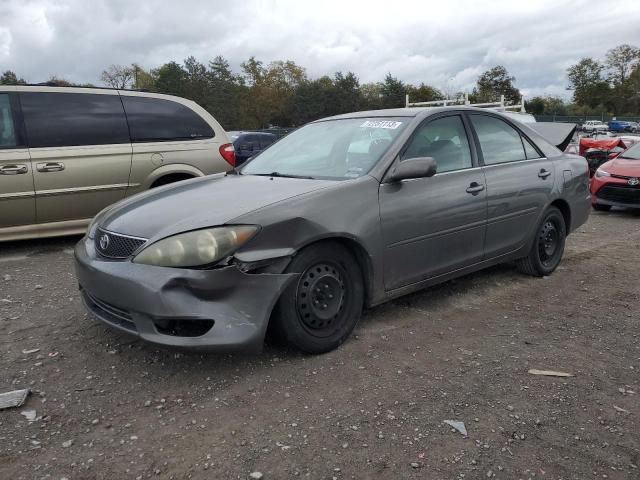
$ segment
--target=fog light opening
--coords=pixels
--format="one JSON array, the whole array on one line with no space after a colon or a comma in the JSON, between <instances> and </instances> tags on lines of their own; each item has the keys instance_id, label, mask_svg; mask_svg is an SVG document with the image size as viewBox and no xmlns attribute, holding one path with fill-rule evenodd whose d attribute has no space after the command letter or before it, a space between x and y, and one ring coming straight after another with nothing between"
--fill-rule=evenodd
<instances>
[{"instance_id":1,"label":"fog light opening","mask_svg":"<svg viewBox=\"0 0 640 480\"><path fill-rule=\"evenodd\" d=\"M166 335L181 337L196 337L201 336L209 332L214 325L214 320L206 319L154 319L153 321L158 333Z\"/></svg>"}]
</instances>

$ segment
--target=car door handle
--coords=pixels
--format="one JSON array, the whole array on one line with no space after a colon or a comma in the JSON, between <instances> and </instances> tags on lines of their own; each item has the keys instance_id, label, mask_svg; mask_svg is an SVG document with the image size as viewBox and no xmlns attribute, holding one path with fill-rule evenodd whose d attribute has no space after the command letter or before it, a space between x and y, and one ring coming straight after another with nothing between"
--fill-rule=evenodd
<instances>
[{"instance_id":1,"label":"car door handle","mask_svg":"<svg viewBox=\"0 0 640 480\"><path fill-rule=\"evenodd\" d=\"M538 172L538 177L544 179L550 176L551 174L551 172L544 169L541 169L539 173Z\"/></svg>"},{"instance_id":2,"label":"car door handle","mask_svg":"<svg viewBox=\"0 0 640 480\"><path fill-rule=\"evenodd\" d=\"M485 186L476 182L472 182L466 190L466 192L475 195L480 192L484 190Z\"/></svg>"},{"instance_id":3,"label":"car door handle","mask_svg":"<svg viewBox=\"0 0 640 480\"><path fill-rule=\"evenodd\" d=\"M35 166L39 172L52 172L61 171L65 169L65 165L61 162L47 162L45 163L39 163Z\"/></svg>"},{"instance_id":4,"label":"car door handle","mask_svg":"<svg viewBox=\"0 0 640 480\"><path fill-rule=\"evenodd\" d=\"M5 175L11 175L24 174L28 172L28 168L27 165L21 164L17 164L15 165L7 165L0 168L0 174Z\"/></svg>"}]
</instances>

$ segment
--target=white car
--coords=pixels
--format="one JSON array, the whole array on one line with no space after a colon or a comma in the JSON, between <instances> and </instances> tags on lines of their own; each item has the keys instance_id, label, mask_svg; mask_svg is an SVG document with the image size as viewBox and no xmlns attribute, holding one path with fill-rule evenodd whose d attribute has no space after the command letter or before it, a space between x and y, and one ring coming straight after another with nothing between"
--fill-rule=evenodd
<instances>
[{"instance_id":1,"label":"white car","mask_svg":"<svg viewBox=\"0 0 640 480\"><path fill-rule=\"evenodd\" d=\"M582 129L585 132L594 132L601 131L606 132L609 128L607 124L601 121L593 120L583 122Z\"/></svg>"}]
</instances>

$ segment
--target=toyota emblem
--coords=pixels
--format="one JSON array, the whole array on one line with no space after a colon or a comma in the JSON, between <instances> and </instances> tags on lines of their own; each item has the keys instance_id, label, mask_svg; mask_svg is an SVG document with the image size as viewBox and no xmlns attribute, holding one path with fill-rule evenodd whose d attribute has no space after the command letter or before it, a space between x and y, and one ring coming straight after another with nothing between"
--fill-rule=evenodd
<instances>
[{"instance_id":1,"label":"toyota emblem","mask_svg":"<svg viewBox=\"0 0 640 480\"><path fill-rule=\"evenodd\" d=\"M102 234L99 240L99 243L100 249L104 251L105 250L108 248L110 241L110 239L108 235L106 234Z\"/></svg>"},{"instance_id":2,"label":"toyota emblem","mask_svg":"<svg viewBox=\"0 0 640 480\"><path fill-rule=\"evenodd\" d=\"M639 184L640 182L640 181L638 178L634 177L628 179L628 184L631 186L635 186Z\"/></svg>"}]
</instances>

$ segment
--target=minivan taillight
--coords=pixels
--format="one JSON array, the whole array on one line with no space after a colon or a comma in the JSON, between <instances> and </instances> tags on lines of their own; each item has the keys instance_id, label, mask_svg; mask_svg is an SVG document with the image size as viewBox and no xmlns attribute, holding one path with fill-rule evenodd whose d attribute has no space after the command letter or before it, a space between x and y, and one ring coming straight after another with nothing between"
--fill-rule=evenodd
<instances>
[{"instance_id":1,"label":"minivan taillight","mask_svg":"<svg viewBox=\"0 0 640 480\"><path fill-rule=\"evenodd\" d=\"M220 146L219 151L224 160L228 162L234 168L236 164L235 152L233 144L228 143Z\"/></svg>"}]
</instances>

